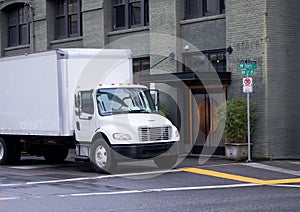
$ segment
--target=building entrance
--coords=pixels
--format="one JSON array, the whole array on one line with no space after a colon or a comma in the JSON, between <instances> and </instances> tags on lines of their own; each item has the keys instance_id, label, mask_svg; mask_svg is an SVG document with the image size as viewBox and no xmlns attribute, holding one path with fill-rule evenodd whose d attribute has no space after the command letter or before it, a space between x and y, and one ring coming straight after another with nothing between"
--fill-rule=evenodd
<instances>
[{"instance_id":1,"label":"building entrance","mask_svg":"<svg viewBox=\"0 0 300 212\"><path fill-rule=\"evenodd\" d=\"M193 154L201 154L204 147L208 150L214 154L219 155L224 155L224 142L222 138L220 141L218 135L217 137L218 129L217 109L220 103L221 104L218 100L224 96L224 93L214 93L208 95L204 89L191 89L195 101L192 103L195 104L194 108L197 108L197 111L193 111L193 115L191 116L192 120L192 136L194 139L194 144L191 150Z\"/></svg>"}]
</instances>

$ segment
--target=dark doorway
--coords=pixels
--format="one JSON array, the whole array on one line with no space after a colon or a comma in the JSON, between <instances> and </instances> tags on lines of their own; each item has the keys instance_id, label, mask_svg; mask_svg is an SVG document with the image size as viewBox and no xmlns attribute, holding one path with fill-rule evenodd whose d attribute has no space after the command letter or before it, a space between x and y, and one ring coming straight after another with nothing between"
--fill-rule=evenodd
<instances>
[{"instance_id":1,"label":"dark doorway","mask_svg":"<svg viewBox=\"0 0 300 212\"><path fill-rule=\"evenodd\" d=\"M192 127L197 129L193 131L193 137L195 138L195 142L192 149L192 154L200 154L202 151L204 146L211 149L210 151L214 152L215 155L225 155L224 143L223 139L219 140L215 140L216 136L215 135L218 131L217 109L220 103L216 100L220 95L224 95L224 93L215 93L208 95L205 91L205 89L192 89L193 97L195 101L197 109L197 115L193 115L193 120L192 124L197 125Z\"/></svg>"}]
</instances>

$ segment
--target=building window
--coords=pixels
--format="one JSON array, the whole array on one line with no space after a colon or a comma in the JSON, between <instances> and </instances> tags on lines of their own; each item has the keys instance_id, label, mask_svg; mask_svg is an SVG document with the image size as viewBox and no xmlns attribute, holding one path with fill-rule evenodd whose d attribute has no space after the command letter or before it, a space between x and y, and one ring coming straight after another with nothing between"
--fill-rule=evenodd
<instances>
[{"instance_id":1,"label":"building window","mask_svg":"<svg viewBox=\"0 0 300 212\"><path fill-rule=\"evenodd\" d=\"M145 76L150 74L150 57L145 57L141 58L137 58L133 59L133 65L134 81L135 83L139 82L139 76L141 75Z\"/></svg>"},{"instance_id":2,"label":"building window","mask_svg":"<svg viewBox=\"0 0 300 212\"><path fill-rule=\"evenodd\" d=\"M81 34L81 9L80 0L56 0L55 5L56 10L55 33L56 39L60 39L64 38L80 36Z\"/></svg>"},{"instance_id":3,"label":"building window","mask_svg":"<svg viewBox=\"0 0 300 212\"><path fill-rule=\"evenodd\" d=\"M149 25L149 6L148 1L150 0L113 0L113 29L116 30L132 28L137 27L145 26Z\"/></svg>"},{"instance_id":4,"label":"building window","mask_svg":"<svg viewBox=\"0 0 300 212\"><path fill-rule=\"evenodd\" d=\"M225 0L185 0L185 18L188 19L201 17L208 16L216 15L220 14L225 13Z\"/></svg>"},{"instance_id":5,"label":"building window","mask_svg":"<svg viewBox=\"0 0 300 212\"><path fill-rule=\"evenodd\" d=\"M28 6L21 5L23 6L18 6L14 7L8 11L8 46L15 46L20 45L29 44L29 10Z\"/></svg>"},{"instance_id":6,"label":"building window","mask_svg":"<svg viewBox=\"0 0 300 212\"><path fill-rule=\"evenodd\" d=\"M183 55L184 61L184 68L183 68L185 72L193 71L194 72L210 72L208 71L225 72L226 70L226 51L224 50L218 50L214 51L207 51L200 53L201 52L189 53Z\"/></svg>"}]
</instances>

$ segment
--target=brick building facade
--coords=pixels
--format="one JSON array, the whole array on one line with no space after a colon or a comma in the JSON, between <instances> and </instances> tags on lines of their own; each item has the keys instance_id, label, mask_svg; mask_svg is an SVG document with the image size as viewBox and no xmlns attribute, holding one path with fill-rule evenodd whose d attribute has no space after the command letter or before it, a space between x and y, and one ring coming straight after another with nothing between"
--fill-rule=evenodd
<instances>
[{"instance_id":1,"label":"brick building facade","mask_svg":"<svg viewBox=\"0 0 300 212\"><path fill-rule=\"evenodd\" d=\"M185 132L182 132L183 148L188 149L194 138L197 146L203 146L209 133L213 132L214 119L212 116L215 105L209 99L204 87L198 80L180 78L181 74L188 74L190 70L201 73L210 71L208 66L204 66L207 59L220 76L224 73L230 73L230 82L226 82L226 76L221 80L222 88L218 95L225 95L229 99L235 96L243 96L242 87L242 76L237 67L238 60L250 58L257 61L258 67L253 76L254 86L254 91L251 95L251 99L255 104L257 122L253 137L253 156L275 159L280 158L300 158L300 133L298 129L300 116L300 103L298 99L300 92L298 80L300 76L300 65L297 60L297 49L300 45L298 39L300 32L299 19L300 2L295 0L288 1L272 0L255 1L236 0L80 0L0 0L0 57L44 51L60 48L130 48L133 53L135 72L146 71L171 53L175 53L175 60L168 58L150 70L150 75L162 73L166 70L179 74L179 79L183 79L188 87L190 95L184 96L178 91L173 91L181 107L189 107L186 111L180 111L181 117L177 114L176 110L171 113L175 122L180 122ZM191 94L194 98L198 116L196 121L192 109L183 102L191 102ZM217 146L223 148L225 143L221 141ZM195 153L202 149L192 148ZM230 46L233 51L228 51Z\"/></svg>"}]
</instances>

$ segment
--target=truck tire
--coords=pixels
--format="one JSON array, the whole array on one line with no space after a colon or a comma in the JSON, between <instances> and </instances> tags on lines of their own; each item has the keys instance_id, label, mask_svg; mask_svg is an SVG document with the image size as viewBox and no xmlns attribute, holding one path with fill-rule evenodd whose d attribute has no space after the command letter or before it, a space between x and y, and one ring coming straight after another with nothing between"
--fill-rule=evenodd
<instances>
[{"instance_id":1,"label":"truck tire","mask_svg":"<svg viewBox=\"0 0 300 212\"><path fill-rule=\"evenodd\" d=\"M93 144L91 148L90 157L91 162L96 172L101 173L110 173L115 169L117 164L113 157L112 152L110 146L106 143L104 139L97 139Z\"/></svg>"},{"instance_id":2,"label":"truck tire","mask_svg":"<svg viewBox=\"0 0 300 212\"><path fill-rule=\"evenodd\" d=\"M159 167L157 168L165 169L169 169L173 168L177 161L178 157L179 156L175 155L173 156L169 156L157 157L153 159L155 164Z\"/></svg>"},{"instance_id":3,"label":"truck tire","mask_svg":"<svg viewBox=\"0 0 300 212\"><path fill-rule=\"evenodd\" d=\"M13 162L14 154L14 149L12 143L10 142L5 141L3 138L0 138L0 164L2 165L11 164Z\"/></svg>"},{"instance_id":4,"label":"truck tire","mask_svg":"<svg viewBox=\"0 0 300 212\"><path fill-rule=\"evenodd\" d=\"M43 156L47 162L52 163L58 163L62 162L67 158L69 151L68 149L55 149L53 150L53 149L51 150L43 151Z\"/></svg>"}]
</instances>

